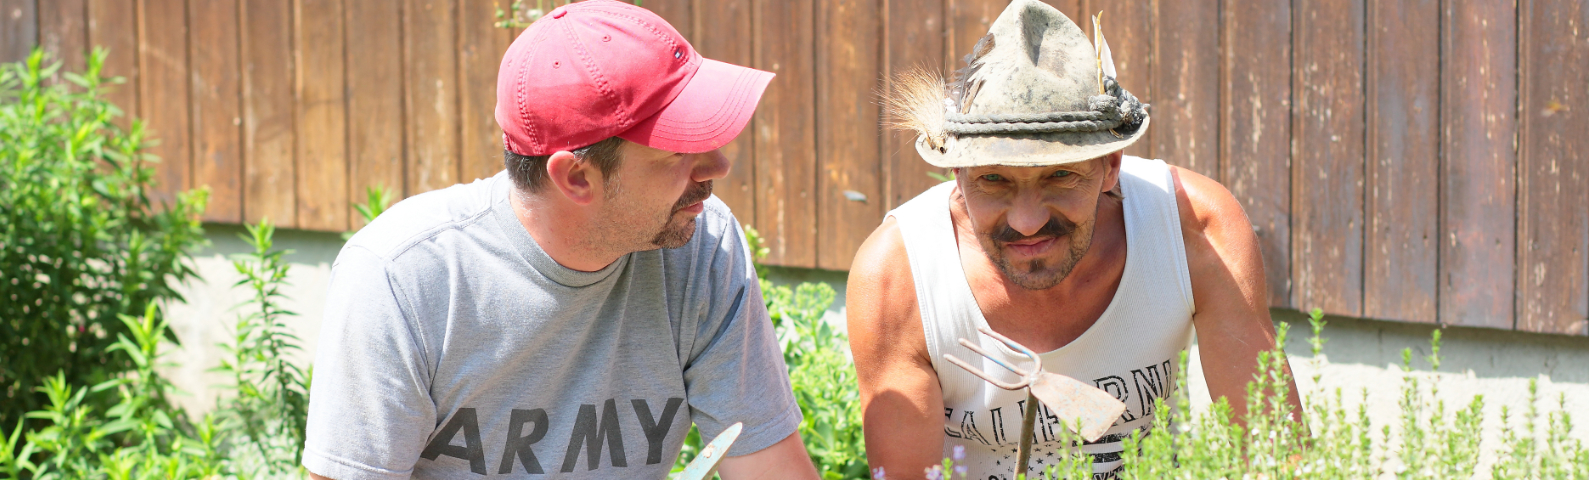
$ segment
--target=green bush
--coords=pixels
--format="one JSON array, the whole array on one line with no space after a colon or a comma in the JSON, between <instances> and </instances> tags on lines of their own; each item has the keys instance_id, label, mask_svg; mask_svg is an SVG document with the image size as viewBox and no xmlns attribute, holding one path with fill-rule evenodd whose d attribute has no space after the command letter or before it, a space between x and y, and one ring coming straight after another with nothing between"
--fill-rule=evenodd
<instances>
[{"instance_id":1,"label":"green bush","mask_svg":"<svg viewBox=\"0 0 1590 480\"><path fill-rule=\"evenodd\" d=\"M275 478L304 476L298 460L303 442L310 373L287 362L287 354L300 348L281 320L290 313L277 306L288 268L281 258L288 252L272 249L272 225L267 221L249 228L245 238L255 252L234 258L234 266L246 277L236 285L251 290L253 297L240 305L232 341L222 346L233 356L216 369L232 374L231 394L221 396L213 412L198 422L190 422L183 411L167 400L178 392L157 370L170 364L162 360L172 343L153 303L141 317L119 316L126 329L106 352L119 354L135 368L90 387L72 384L63 374L47 377L38 391L49 400L47 406L26 416L44 422L42 427L26 431L21 424L8 435L0 431L0 479L110 478L115 479L146 479ZM112 405L107 409L96 408L95 404Z\"/></svg>"},{"instance_id":2,"label":"green bush","mask_svg":"<svg viewBox=\"0 0 1590 480\"><path fill-rule=\"evenodd\" d=\"M125 130L112 123L122 112L103 98L106 87L120 80L101 78L105 51L97 50L88 57L86 72L58 74L61 66L36 49L24 62L0 65L0 352L0 428L14 430L26 412L42 408L53 399L36 392L46 379L56 379L69 386L95 385L137 368L131 356L111 354L121 335L133 332L120 316L144 314L150 305L182 300L172 286L193 275L189 253L205 241L198 218L207 200L204 190L183 192L169 205L149 200L154 183L143 122L135 121ZM104 408L93 396L82 401Z\"/></svg>"}]
</instances>

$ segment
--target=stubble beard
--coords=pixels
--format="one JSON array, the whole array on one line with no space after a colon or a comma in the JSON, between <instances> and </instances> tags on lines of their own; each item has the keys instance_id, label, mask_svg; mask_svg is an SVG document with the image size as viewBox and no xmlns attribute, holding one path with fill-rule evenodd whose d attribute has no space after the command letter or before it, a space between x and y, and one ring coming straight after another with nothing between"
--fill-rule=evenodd
<instances>
[{"instance_id":1,"label":"stubble beard","mask_svg":"<svg viewBox=\"0 0 1590 480\"><path fill-rule=\"evenodd\" d=\"M698 182L687 189L676 203L665 215L661 222L663 226L649 242L653 247L665 249L677 248L685 245L692 239L696 229L696 221L695 216L684 217L677 215L679 211L694 204L704 201L712 195L712 182L710 181Z\"/></svg>"},{"instance_id":2,"label":"stubble beard","mask_svg":"<svg viewBox=\"0 0 1590 480\"><path fill-rule=\"evenodd\" d=\"M1023 289L1032 290L1044 290L1053 287L1065 279L1090 248L1096 219L1090 219L1080 225L1052 216L1048 223L1032 236L1023 236L1007 225L1001 226L992 232L978 233L986 255L1004 277ZM1057 239L1066 236L1070 239L1068 251L1051 266L1048 260L1039 259L1015 263L1004 255L1004 245L1025 239L1051 237Z\"/></svg>"}]
</instances>

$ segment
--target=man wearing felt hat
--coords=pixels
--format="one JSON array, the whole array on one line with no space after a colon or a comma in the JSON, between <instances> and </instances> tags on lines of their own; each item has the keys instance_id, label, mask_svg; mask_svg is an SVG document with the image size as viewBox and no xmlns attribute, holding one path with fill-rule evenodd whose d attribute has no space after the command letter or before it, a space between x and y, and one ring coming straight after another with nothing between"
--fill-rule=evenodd
<instances>
[{"instance_id":1,"label":"man wearing felt hat","mask_svg":"<svg viewBox=\"0 0 1590 480\"><path fill-rule=\"evenodd\" d=\"M950 81L920 73L900 79L904 87L887 101L901 125L918 133L915 149L931 165L953 169L957 176L891 211L858 252L849 277L847 310L851 342L860 380L869 462L891 476L912 475L959 451L972 478L1009 478L1020 445L1025 392L1003 390L944 360L946 353L965 360L984 358L956 342L967 338L995 357L982 363L984 372L998 371L997 362L1030 364L1025 357L977 331L985 326L1038 353L1044 370L1079 380L1120 400L1127 407L1102 438L1075 448L1092 455L1095 474L1107 475L1120 466L1121 439L1152 424L1155 399L1171 399L1179 356L1196 330L1209 391L1243 413L1244 388L1255 372L1257 354L1275 345L1257 239L1239 204L1223 186L1194 172L1121 153L1144 135L1150 123L1149 109L1118 84L1108 49L1100 35L1090 42L1076 24L1055 9L1036 0L1015 0L999 17ZM1039 472L1058 457L1044 453L1068 447L1065 422L1045 405L1036 414L1028 472ZM1295 392L1289 402L1299 411Z\"/></svg>"},{"instance_id":2,"label":"man wearing felt hat","mask_svg":"<svg viewBox=\"0 0 1590 480\"><path fill-rule=\"evenodd\" d=\"M773 74L703 58L660 16L625 2L593 0L557 7L526 29L506 52L498 75L496 118L503 131L506 170L491 178L419 195L393 206L350 239L334 263L311 394L303 463L314 478L361 479L557 478L562 479L666 478L693 424L706 439L738 430L732 446L716 452L723 479L817 479L796 429L801 421L743 234L725 205L711 194L713 180L724 177L731 164L718 150L743 130Z\"/></svg>"}]
</instances>

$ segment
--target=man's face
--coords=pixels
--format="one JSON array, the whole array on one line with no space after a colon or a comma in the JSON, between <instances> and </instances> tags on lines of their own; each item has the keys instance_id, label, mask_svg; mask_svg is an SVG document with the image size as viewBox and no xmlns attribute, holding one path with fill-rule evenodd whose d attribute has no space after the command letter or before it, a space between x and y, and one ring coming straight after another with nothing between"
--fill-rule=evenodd
<instances>
[{"instance_id":1,"label":"man's face","mask_svg":"<svg viewBox=\"0 0 1590 480\"><path fill-rule=\"evenodd\" d=\"M1006 278L1024 289L1041 290L1055 286L1067 276L1091 246L1099 200L1107 180L1113 183L1119 155L1113 154L1098 159L1057 166L1029 167L992 166L962 168L958 172L958 184L965 198L967 213L979 243L990 260Z\"/></svg>"},{"instance_id":2,"label":"man's face","mask_svg":"<svg viewBox=\"0 0 1590 480\"><path fill-rule=\"evenodd\" d=\"M725 176L729 168L729 161L717 150L696 154L682 154L655 149L626 141L619 151L621 160L612 177L605 182L604 198L598 235L594 235L593 241L620 248L625 251L640 251L683 246L692 238L696 228L695 219L704 209L703 202L712 194L712 180Z\"/></svg>"}]
</instances>

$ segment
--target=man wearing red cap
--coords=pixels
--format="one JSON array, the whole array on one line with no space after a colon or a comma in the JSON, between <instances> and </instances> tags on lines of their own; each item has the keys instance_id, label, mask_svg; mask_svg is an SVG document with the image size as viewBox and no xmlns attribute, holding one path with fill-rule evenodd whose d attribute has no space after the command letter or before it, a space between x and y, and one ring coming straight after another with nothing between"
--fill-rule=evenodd
<instances>
[{"instance_id":1,"label":"man wearing red cap","mask_svg":"<svg viewBox=\"0 0 1590 480\"><path fill-rule=\"evenodd\" d=\"M773 74L704 59L665 21L644 9L611 0L593 0L557 8L528 28L507 51L500 68L496 117L504 132L506 170L489 179L419 195L396 205L353 237L336 259L315 370L303 463L315 478L474 478L489 475L517 478L665 478L693 422L707 439L740 422L744 427L721 466L722 478L817 478L796 429L801 421L741 230L725 205L711 195L712 180L723 177L731 165L717 150L742 131Z\"/></svg>"}]
</instances>

